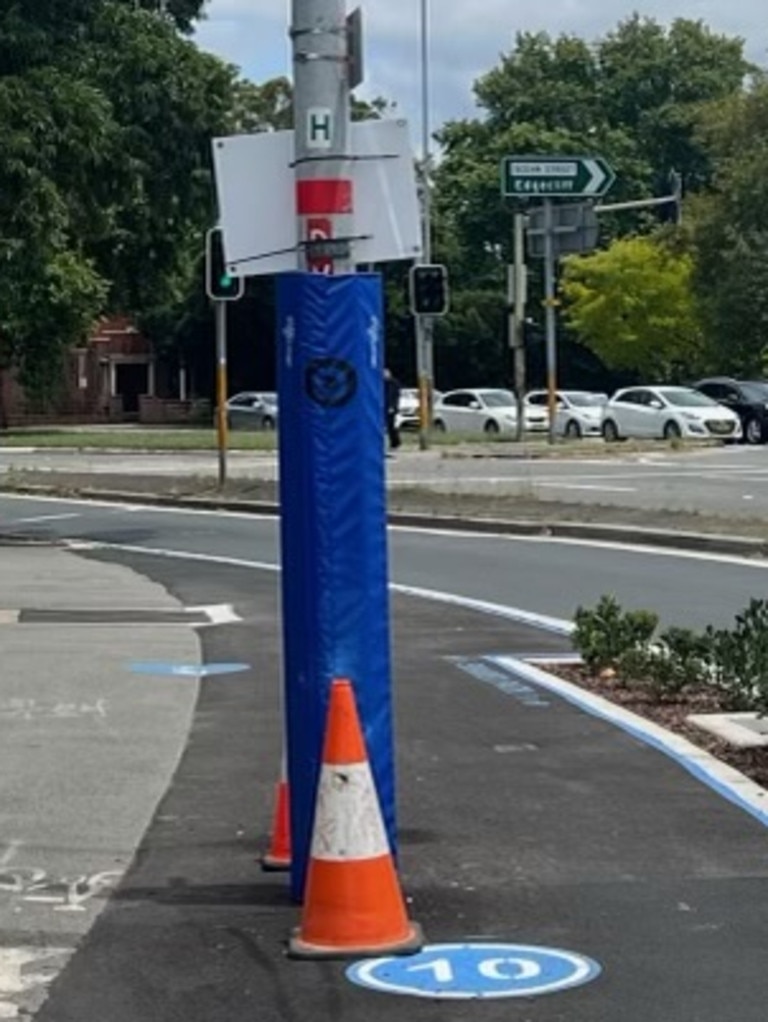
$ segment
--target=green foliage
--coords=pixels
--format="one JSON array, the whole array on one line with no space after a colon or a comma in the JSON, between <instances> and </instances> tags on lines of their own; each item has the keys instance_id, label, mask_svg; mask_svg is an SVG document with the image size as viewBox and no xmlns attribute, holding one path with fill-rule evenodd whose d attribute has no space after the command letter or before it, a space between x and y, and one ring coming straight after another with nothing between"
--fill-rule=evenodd
<instances>
[{"instance_id":1,"label":"green foliage","mask_svg":"<svg viewBox=\"0 0 768 1022\"><path fill-rule=\"evenodd\" d=\"M653 635L658 623L658 615L648 610L623 611L613 595L603 595L594 609L578 608L574 616L575 629L573 635L573 644L589 668L596 670L617 667L628 654L645 648Z\"/></svg>"},{"instance_id":2,"label":"green foliage","mask_svg":"<svg viewBox=\"0 0 768 1022\"><path fill-rule=\"evenodd\" d=\"M4 268L0 283L0 330L4 336L5 362L15 364L31 395L43 399L57 380L61 354L71 344L85 339L98 315L111 310L141 315L159 307L180 310L189 292L204 231L213 217L209 140L225 127L233 105L235 71L182 37L203 4L194 0L134 3L126 0L43 0L29 5L5 5L0 12L0 125L4 141L0 159L0 210L4 224L0 252Z\"/></svg>"},{"instance_id":3,"label":"green foliage","mask_svg":"<svg viewBox=\"0 0 768 1022\"><path fill-rule=\"evenodd\" d=\"M637 237L616 241L608 248L587 256L575 256L566 260L561 289L567 303L565 319L582 340L607 362L616 367L636 371L645 378L666 381L678 377L689 378L701 363L704 347L691 286L692 261L689 255L676 253L666 245L651 238Z\"/></svg>"},{"instance_id":4,"label":"green foliage","mask_svg":"<svg viewBox=\"0 0 768 1022\"><path fill-rule=\"evenodd\" d=\"M736 616L735 625L732 629L707 629L707 639L711 646L711 670L712 682L726 698L730 709L736 710L755 711L761 716L768 714L768 601L763 599L752 599L746 609Z\"/></svg>"},{"instance_id":5,"label":"green foliage","mask_svg":"<svg viewBox=\"0 0 768 1022\"><path fill-rule=\"evenodd\" d=\"M613 596L604 595L594 609L578 608L575 614L574 646L591 670L615 669L619 680L626 685L638 684L659 699L675 697L688 687L711 686L717 691L721 703L726 709L754 712L761 716L768 716L768 600L753 598L745 610L736 616L734 627L717 629L710 626L701 634L686 628L670 627L653 639L658 620L656 613L646 610L624 611Z\"/></svg>"},{"instance_id":6,"label":"green foliage","mask_svg":"<svg viewBox=\"0 0 768 1022\"><path fill-rule=\"evenodd\" d=\"M435 174L436 247L449 252L453 294L458 305L461 291L504 290L505 264L511 260L513 200L500 197L499 164L503 156L517 153L600 154L614 167L618 178L608 201L636 200L666 194L672 169L682 174L689 195L711 182L715 166L708 141L697 128L701 109L742 93L745 80L754 70L744 58L742 41L713 33L702 23L678 18L668 27L635 14L595 44L571 35L551 36L544 32L519 34L511 51L474 84L481 117L450 122L437 133L443 155ZM616 369L680 373L687 377L698 363L709 360L690 285L692 262L684 252L666 254L660 245L643 251L645 258L611 263L606 300L593 305L584 340ZM627 234L647 233L658 228L657 213L630 211L601 215L602 242ZM535 309L542 294L541 261L531 260L530 309ZM481 335L499 337L498 324L486 322ZM674 252L680 231L666 229ZM642 358L634 358L635 338L642 338ZM621 339L607 336L615 325ZM629 273L629 289L618 277Z\"/></svg>"},{"instance_id":7,"label":"green foliage","mask_svg":"<svg viewBox=\"0 0 768 1022\"><path fill-rule=\"evenodd\" d=\"M765 173L768 124L768 82L701 112L700 133L712 152L717 168L713 186L693 206L694 219L692 236L696 265L693 281L705 324L713 346L713 370L759 376L768 371L768 178Z\"/></svg>"},{"instance_id":8,"label":"green foliage","mask_svg":"<svg viewBox=\"0 0 768 1022\"><path fill-rule=\"evenodd\" d=\"M690 686L700 685L706 676L712 652L711 643L707 635L700 635L689 629L673 627L661 633L657 641L631 650L620 659L619 672L625 682L639 681L658 699L673 698Z\"/></svg>"}]
</instances>

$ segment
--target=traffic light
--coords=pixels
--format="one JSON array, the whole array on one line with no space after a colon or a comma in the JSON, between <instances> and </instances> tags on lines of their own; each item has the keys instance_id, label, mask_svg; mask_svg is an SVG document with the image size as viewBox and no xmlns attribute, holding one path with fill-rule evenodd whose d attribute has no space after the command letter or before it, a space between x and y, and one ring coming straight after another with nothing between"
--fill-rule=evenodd
<instances>
[{"instance_id":1,"label":"traffic light","mask_svg":"<svg viewBox=\"0 0 768 1022\"><path fill-rule=\"evenodd\" d=\"M206 237L206 291L210 299L216 301L233 301L241 298L243 293L243 278L232 276L227 269L223 245L222 230L219 226L208 230Z\"/></svg>"},{"instance_id":2,"label":"traffic light","mask_svg":"<svg viewBox=\"0 0 768 1022\"><path fill-rule=\"evenodd\" d=\"M409 295L411 312L415 315L442 316L448 311L449 304L448 279L446 267L439 264L422 264L411 267L409 278Z\"/></svg>"}]
</instances>

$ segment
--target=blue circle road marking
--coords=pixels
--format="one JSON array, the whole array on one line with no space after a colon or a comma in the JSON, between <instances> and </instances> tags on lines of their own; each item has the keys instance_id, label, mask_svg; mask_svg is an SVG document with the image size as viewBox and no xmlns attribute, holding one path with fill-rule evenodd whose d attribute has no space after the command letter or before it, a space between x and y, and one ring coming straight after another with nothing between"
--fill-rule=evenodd
<instances>
[{"instance_id":1,"label":"blue circle road marking","mask_svg":"<svg viewBox=\"0 0 768 1022\"><path fill-rule=\"evenodd\" d=\"M181 676L198 678L243 672L249 669L251 665L240 663L225 663L201 665L158 662L135 662L130 664L130 669L133 673L150 675L175 676Z\"/></svg>"},{"instance_id":2,"label":"blue circle road marking","mask_svg":"<svg viewBox=\"0 0 768 1022\"><path fill-rule=\"evenodd\" d=\"M429 945L416 955L402 957L385 957L353 963L345 973L354 984L383 992L429 998L463 999L525 997L554 992L581 985L595 979L602 971L598 963L582 955L566 950L525 945L480 942Z\"/></svg>"}]
</instances>

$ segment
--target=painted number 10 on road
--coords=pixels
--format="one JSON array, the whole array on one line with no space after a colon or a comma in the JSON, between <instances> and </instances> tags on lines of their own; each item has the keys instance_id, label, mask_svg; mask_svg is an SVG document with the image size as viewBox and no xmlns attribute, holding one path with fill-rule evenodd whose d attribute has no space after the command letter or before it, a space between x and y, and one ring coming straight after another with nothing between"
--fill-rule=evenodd
<instances>
[{"instance_id":1,"label":"painted number 10 on road","mask_svg":"<svg viewBox=\"0 0 768 1022\"><path fill-rule=\"evenodd\" d=\"M382 958L356 963L347 970L347 977L355 984L382 992L422 997L454 999L528 997L579 986L595 978L600 972L600 966L592 960L576 953L559 949L522 945L487 943L457 943L427 946L415 956Z\"/></svg>"}]
</instances>

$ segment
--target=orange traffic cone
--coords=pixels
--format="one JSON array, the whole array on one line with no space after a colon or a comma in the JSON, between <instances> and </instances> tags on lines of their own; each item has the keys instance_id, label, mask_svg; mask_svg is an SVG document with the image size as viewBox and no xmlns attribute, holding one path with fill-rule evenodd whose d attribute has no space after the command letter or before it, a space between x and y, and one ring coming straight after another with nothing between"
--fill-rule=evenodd
<instances>
[{"instance_id":1,"label":"orange traffic cone","mask_svg":"<svg viewBox=\"0 0 768 1022\"><path fill-rule=\"evenodd\" d=\"M275 790L275 807L269 848L261 858L261 865L263 870L272 872L289 870L291 866L291 854L290 831L289 789L286 772L285 756L283 758L281 768L281 775Z\"/></svg>"},{"instance_id":2,"label":"orange traffic cone","mask_svg":"<svg viewBox=\"0 0 768 1022\"><path fill-rule=\"evenodd\" d=\"M352 685L347 679L332 681L302 920L289 943L289 956L301 958L343 958L369 955L414 953L424 945L420 927L408 919L385 828L357 712Z\"/></svg>"}]
</instances>

